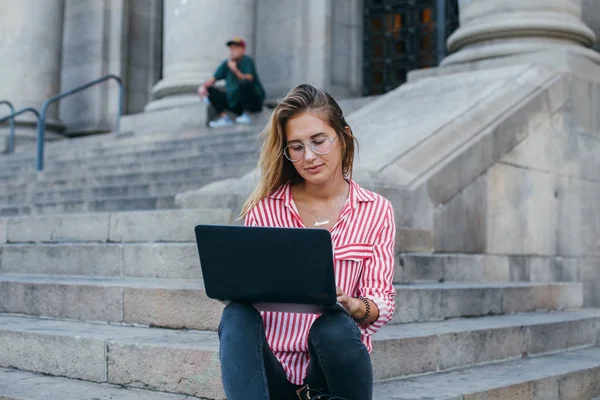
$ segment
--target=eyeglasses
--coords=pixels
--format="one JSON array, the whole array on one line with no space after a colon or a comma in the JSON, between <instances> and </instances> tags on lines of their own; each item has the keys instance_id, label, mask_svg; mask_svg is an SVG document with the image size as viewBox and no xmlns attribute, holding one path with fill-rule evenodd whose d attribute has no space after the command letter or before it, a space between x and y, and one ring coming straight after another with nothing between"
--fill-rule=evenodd
<instances>
[{"instance_id":1,"label":"eyeglasses","mask_svg":"<svg viewBox=\"0 0 600 400\"><path fill-rule=\"evenodd\" d=\"M337 139L337 135L332 139L325 137L320 137L310 140L308 143L310 150L316 154L321 155L326 155L331 151L333 142ZM295 143L284 148L284 153L285 157L292 162L296 162L300 160L304 155L305 147L304 143Z\"/></svg>"}]
</instances>

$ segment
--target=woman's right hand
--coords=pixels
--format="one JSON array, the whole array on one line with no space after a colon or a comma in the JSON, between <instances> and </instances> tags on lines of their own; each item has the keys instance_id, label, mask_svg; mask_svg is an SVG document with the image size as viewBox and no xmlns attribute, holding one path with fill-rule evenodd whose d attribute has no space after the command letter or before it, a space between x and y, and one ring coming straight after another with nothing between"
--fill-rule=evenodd
<instances>
[{"instance_id":1,"label":"woman's right hand","mask_svg":"<svg viewBox=\"0 0 600 400\"><path fill-rule=\"evenodd\" d=\"M203 85L201 85L198 89L198 95L202 97L206 97L208 96L208 92L207 88Z\"/></svg>"}]
</instances>

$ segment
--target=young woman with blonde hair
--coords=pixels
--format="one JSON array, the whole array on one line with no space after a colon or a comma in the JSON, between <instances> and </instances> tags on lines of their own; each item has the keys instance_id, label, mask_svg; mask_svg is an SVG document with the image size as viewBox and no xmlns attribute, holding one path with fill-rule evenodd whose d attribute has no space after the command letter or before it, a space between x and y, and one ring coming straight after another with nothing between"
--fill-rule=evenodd
<instances>
[{"instance_id":1,"label":"young woman with blonde hair","mask_svg":"<svg viewBox=\"0 0 600 400\"><path fill-rule=\"evenodd\" d=\"M222 379L228 400L344 399L349 400L370 400L372 396L373 373L369 354L372 348L371 336L391 319L395 307L393 282L395 226L392 204L379 195L362 188L351 179L356 140L338 104L326 91L304 84L296 87L277 105L265 132L260 162L261 177L257 188L244 205L242 213L246 225L259 226L328 229L332 237L338 300L350 315L340 311L320 315L274 312L259 312L249 304L231 303L224 309L219 329ZM298 242L298 252L311 251Z\"/></svg>"}]
</instances>

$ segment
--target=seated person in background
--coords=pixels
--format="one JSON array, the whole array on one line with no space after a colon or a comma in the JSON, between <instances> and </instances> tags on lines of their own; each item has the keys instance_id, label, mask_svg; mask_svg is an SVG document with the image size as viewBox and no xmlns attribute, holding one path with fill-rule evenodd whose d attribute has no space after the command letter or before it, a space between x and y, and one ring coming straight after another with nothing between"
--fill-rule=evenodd
<instances>
[{"instance_id":1,"label":"seated person in background","mask_svg":"<svg viewBox=\"0 0 600 400\"><path fill-rule=\"evenodd\" d=\"M214 128L229 126L233 124L227 113L228 110L237 115L235 122L242 124L248 124L252 121L246 112L259 112L262 108L265 97L265 92L257 73L254 61L250 56L246 55L246 45L243 39L236 37L226 43L230 52L230 57L219 66L213 76L198 88L198 94L204 99L209 101L220 116L217 120L209 122L209 126ZM212 86L217 81L225 78L226 86L226 94Z\"/></svg>"}]
</instances>

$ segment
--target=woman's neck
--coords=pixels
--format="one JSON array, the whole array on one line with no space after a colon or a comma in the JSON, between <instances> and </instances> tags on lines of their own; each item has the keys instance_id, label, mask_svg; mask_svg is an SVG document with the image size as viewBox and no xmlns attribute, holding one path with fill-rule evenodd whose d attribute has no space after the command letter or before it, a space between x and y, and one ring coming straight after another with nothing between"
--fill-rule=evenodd
<instances>
[{"instance_id":1,"label":"woman's neck","mask_svg":"<svg viewBox=\"0 0 600 400\"><path fill-rule=\"evenodd\" d=\"M303 187L303 194L309 198L318 201L328 201L336 198L346 193L348 184L341 173L340 175L336 175L322 184L317 185L311 184L305 181Z\"/></svg>"}]
</instances>

